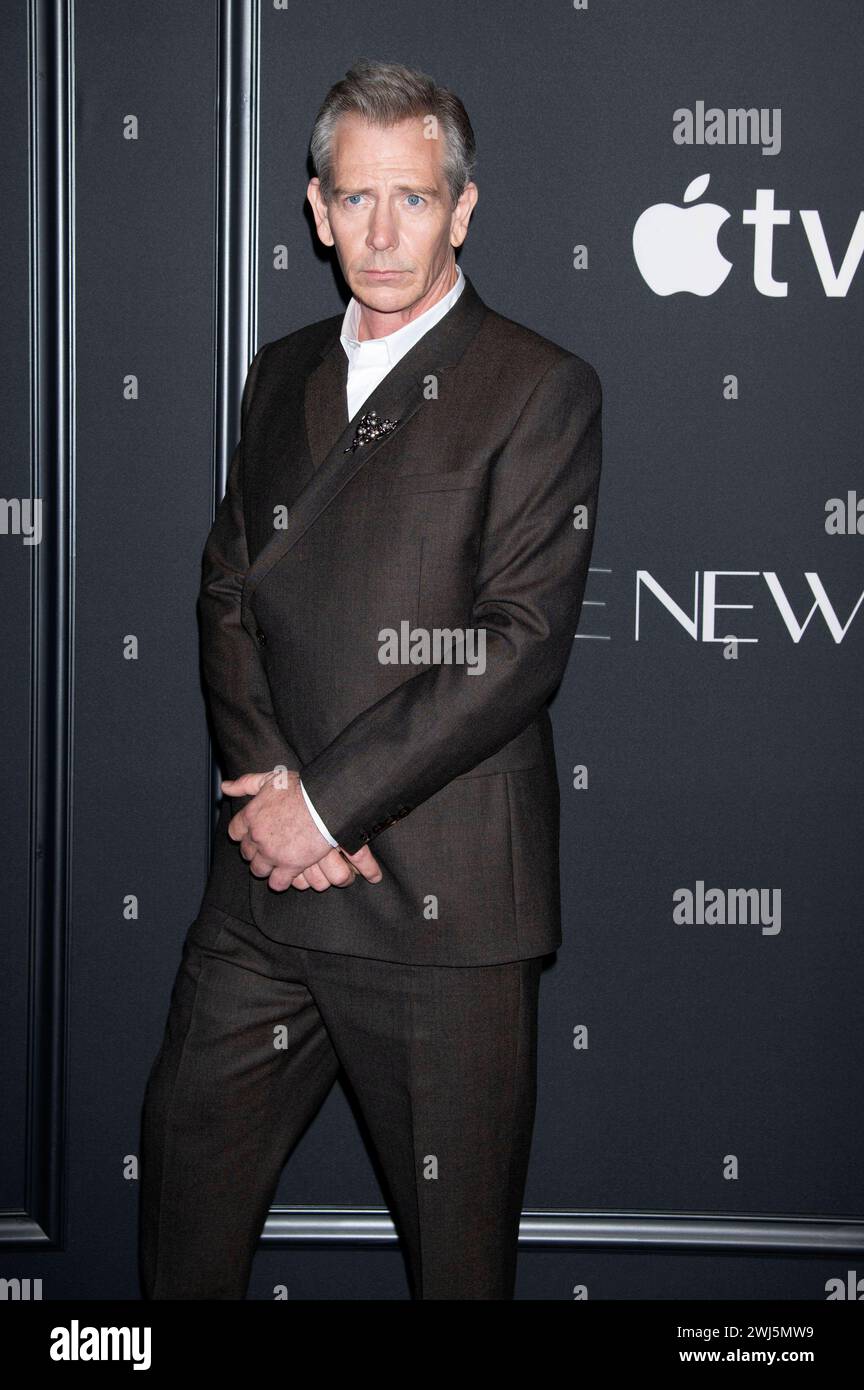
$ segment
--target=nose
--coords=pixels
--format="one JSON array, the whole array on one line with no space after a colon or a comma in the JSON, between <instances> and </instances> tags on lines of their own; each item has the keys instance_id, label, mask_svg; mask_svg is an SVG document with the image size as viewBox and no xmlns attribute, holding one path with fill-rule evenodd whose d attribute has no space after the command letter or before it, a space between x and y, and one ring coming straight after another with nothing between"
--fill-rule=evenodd
<instances>
[{"instance_id":1,"label":"nose","mask_svg":"<svg viewBox=\"0 0 864 1390\"><path fill-rule=\"evenodd\" d=\"M387 250L397 245L397 237L395 223L386 200L381 200L373 209L371 216L367 237L367 245L372 249L379 251Z\"/></svg>"}]
</instances>

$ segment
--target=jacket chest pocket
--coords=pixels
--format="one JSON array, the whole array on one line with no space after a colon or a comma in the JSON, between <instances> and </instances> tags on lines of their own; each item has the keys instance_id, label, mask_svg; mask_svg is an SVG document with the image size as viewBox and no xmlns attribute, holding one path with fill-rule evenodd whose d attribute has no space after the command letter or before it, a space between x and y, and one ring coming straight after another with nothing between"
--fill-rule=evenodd
<instances>
[{"instance_id":1,"label":"jacket chest pocket","mask_svg":"<svg viewBox=\"0 0 864 1390\"><path fill-rule=\"evenodd\" d=\"M443 473L438 473L409 470L401 470L390 475L382 476L379 480L384 491L401 495L411 494L475 492L485 486L488 470L483 467Z\"/></svg>"}]
</instances>

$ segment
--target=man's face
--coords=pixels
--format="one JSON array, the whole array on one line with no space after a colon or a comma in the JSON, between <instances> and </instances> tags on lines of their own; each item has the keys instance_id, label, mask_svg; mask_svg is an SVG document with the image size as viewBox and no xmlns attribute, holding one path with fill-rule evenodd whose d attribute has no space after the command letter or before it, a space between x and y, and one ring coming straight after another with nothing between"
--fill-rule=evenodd
<instances>
[{"instance_id":1,"label":"man's face","mask_svg":"<svg viewBox=\"0 0 864 1390\"><path fill-rule=\"evenodd\" d=\"M449 189L442 171L443 138L424 138L425 123L423 117L412 118L389 128L374 127L355 114L340 118L333 137L333 195L329 206L322 201L318 178L311 179L307 195L314 209L319 238L327 245L335 245L342 272L356 300L379 313L402 311L436 293L452 265L452 248L463 243L477 194L476 186L469 182L455 208L451 207Z\"/></svg>"}]
</instances>

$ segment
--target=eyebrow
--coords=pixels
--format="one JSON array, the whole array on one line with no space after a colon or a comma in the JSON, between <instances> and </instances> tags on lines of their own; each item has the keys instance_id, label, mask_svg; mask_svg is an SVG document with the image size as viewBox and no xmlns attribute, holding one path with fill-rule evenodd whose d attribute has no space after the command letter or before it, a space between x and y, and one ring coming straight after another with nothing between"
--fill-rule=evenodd
<instances>
[{"instance_id":1,"label":"eyebrow","mask_svg":"<svg viewBox=\"0 0 864 1390\"><path fill-rule=\"evenodd\" d=\"M440 199L440 193L436 188L417 184L402 184L396 186L395 192L416 193L435 199ZM370 188L353 188L345 186L336 186L333 191L334 197L340 197L359 194L370 194L375 191Z\"/></svg>"}]
</instances>

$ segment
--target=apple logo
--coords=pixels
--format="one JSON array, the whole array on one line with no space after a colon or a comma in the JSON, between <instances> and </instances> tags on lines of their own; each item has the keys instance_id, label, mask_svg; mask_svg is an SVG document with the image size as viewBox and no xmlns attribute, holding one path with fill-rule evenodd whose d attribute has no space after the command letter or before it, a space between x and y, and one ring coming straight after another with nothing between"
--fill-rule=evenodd
<instances>
[{"instance_id":1,"label":"apple logo","mask_svg":"<svg viewBox=\"0 0 864 1390\"><path fill-rule=\"evenodd\" d=\"M686 209L670 203L658 203L647 208L638 218L633 231L633 251L639 271L650 288L661 297L684 291L704 297L713 294L725 280L733 264L720 253L717 243L718 229L731 214L719 205L708 203ZM710 177L707 173L695 178L684 191L683 202L691 203L706 191Z\"/></svg>"}]
</instances>

